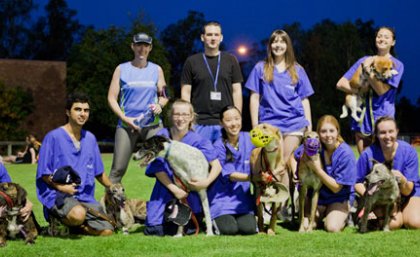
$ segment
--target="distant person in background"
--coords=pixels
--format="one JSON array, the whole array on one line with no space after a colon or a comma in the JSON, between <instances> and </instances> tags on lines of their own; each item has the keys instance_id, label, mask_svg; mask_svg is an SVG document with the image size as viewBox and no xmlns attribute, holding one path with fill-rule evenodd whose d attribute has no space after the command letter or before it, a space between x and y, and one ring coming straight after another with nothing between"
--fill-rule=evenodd
<instances>
[{"instance_id":1,"label":"distant person in background","mask_svg":"<svg viewBox=\"0 0 420 257\"><path fill-rule=\"evenodd\" d=\"M247 235L257 233L257 229L255 215L255 199L251 194L251 186L250 179L251 175L250 164L251 151L255 148L250 139L249 132L241 132L242 124L242 114L235 106L227 106L220 112L220 122L222 126L222 137L217 140L214 144L220 162L222 166L222 172L208 190L211 214L215 226L216 234L225 235L233 235L240 234Z\"/></svg>"},{"instance_id":2,"label":"distant person in background","mask_svg":"<svg viewBox=\"0 0 420 257\"><path fill-rule=\"evenodd\" d=\"M308 97L314 93L312 86L306 73L303 67L296 62L292 42L288 34L282 30L276 30L272 32L267 45L267 56L265 60L257 63L251 72L245 85L251 92L250 101L250 111L252 127L254 127L261 123L267 123L279 128L283 137L283 159L287 160L291 157L292 152L300 143L303 137L304 131L312 131L311 109ZM286 180L288 176L281 176ZM287 185L288 181L281 182Z\"/></svg>"},{"instance_id":3,"label":"distant person in background","mask_svg":"<svg viewBox=\"0 0 420 257\"><path fill-rule=\"evenodd\" d=\"M357 89L352 88L349 82L360 65L363 63L364 71L368 76L368 83L370 88L365 99L365 105L366 111L363 120L359 123L352 119L351 129L355 132L355 138L358 151L360 153L372 143L374 133L373 129L376 121L379 117L384 116L394 117L395 113L395 98L400 81L404 71L404 67L403 63L394 57L393 49L396 43L396 39L394 30L388 27L380 27L376 34L375 43L377 50L377 56L389 57L393 61L394 69L399 73L384 81L379 79L375 76L375 72L371 70L371 66L374 60L375 56L365 56L358 60L344 75L337 83L337 89L347 93L357 93Z\"/></svg>"},{"instance_id":4,"label":"distant person in background","mask_svg":"<svg viewBox=\"0 0 420 257\"><path fill-rule=\"evenodd\" d=\"M213 21L204 25L201 37L204 47L204 53L198 53L189 57L186 61L183 68L181 79L181 98L192 103L197 114L197 124L194 128L197 133L213 142L221 137L221 127L219 123L219 114L222 108L228 105L233 105L242 111L242 92L241 83L243 80L240 67L236 58L230 54L219 50L223 38L221 24Z\"/></svg>"},{"instance_id":5,"label":"distant person in background","mask_svg":"<svg viewBox=\"0 0 420 257\"><path fill-rule=\"evenodd\" d=\"M418 160L418 155L415 148L403 141L397 139L398 135L398 129L394 118L385 116L379 118L375 124L374 130L375 136L374 141L360 156L357 163L357 179L355 187L356 192L362 196L367 190L363 182L366 176L372 169L373 163L373 159L381 163L388 163L392 164L392 171L395 176L399 178L399 187L401 195L401 205L395 207L391 216L390 229L396 229L403 226L410 229L420 229L420 184ZM384 213L378 208L372 211L378 219L382 218Z\"/></svg>"},{"instance_id":6,"label":"distant person in background","mask_svg":"<svg viewBox=\"0 0 420 257\"><path fill-rule=\"evenodd\" d=\"M117 115L119 119L115 135L115 141L113 159L110 175L110 179L114 183L120 182L126 172L135 144L139 139L142 141L152 136L162 128L159 115L162 111L162 107L167 103L167 99L164 93L164 88L166 84L162 68L158 65L147 60L152 48L152 37L144 33L139 33L133 36L131 46L134 56L133 60L118 65L115 70L109 87L108 96L108 103L113 112ZM136 122L140 115L146 115L146 119L148 119L146 114L152 112L154 116L150 121L145 124L140 124Z\"/></svg>"},{"instance_id":7,"label":"distant person in background","mask_svg":"<svg viewBox=\"0 0 420 257\"><path fill-rule=\"evenodd\" d=\"M38 158L38 154L40 149L41 143L37 140L35 136L31 134L30 134L26 137L25 142L26 140L26 146L23 152L17 152L17 155L14 155L3 157L3 162L5 163L26 164L34 164L37 162Z\"/></svg>"}]
</instances>

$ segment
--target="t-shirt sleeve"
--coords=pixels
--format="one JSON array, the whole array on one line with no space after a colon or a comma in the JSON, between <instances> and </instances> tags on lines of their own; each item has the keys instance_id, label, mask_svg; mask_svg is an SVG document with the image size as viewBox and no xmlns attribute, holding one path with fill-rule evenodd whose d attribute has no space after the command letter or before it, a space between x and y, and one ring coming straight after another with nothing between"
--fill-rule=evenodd
<instances>
[{"instance_id":1,"label":"t-shirt sleeve","mask_svg":"<svg viewBox=\"0 0 420 257\"><path fill-rule=\"evenodd\" d=\"M348 80L352 80L351 79L356 71L360 65L367 57L368 56L360 58L356 63L354 63L350 68L343 76L344 77Z\"/></svg>"},{"instance_id":2,"label":"t-shirt sleeve","mask_svg":"<svg viewBox=\"0 0 420 257\"><path fill-rule=\"evenodd\" d=\"M299 79L296 90L301 99L306 98L314 94L314 90L313 89L310 81L305 71L301 66L299 69Z\"/></svg>"},{"instance_id":3,"label":"t-shirt sleeve","mask_svg":"<svg viewBox=\"0 0 420 257\"><path fill-rule=\"evenodd\" d=\"M104 167L99 147L95 138L95 148L94 146L95 155L94 153L95 159L95 177L101 175L104 171Z\"/></svg>"},{"instance_id":4,"label":"t-shirt sleeve","mask_svg":"<svg viewBox=\"0 0 420 257\"><path fill-rule=\"evenodd\" d=\"M197 145L194 145L194 147L198 148L204 155L207 161L210 162L218 158L218 155L210 140L203 138L201 138L201 139Z\"/></svg>"},{"instance_id":5,"label":"t-shirt sleeve","mask_svg":"<svg viewBox=\"0 0 420 257\"><path fill-rule=\"evenodd\" d=\"M4 165L0 163L0 183L9 182L11 182L11 179Z\"/></svg>"},{"instance_id":6,"label":"t-shirt sleeve","mask_svg":"<svg viewBox=\"0 0 420 257\"><path fill-rule=\"evenodd\" d=\"M235 167L233 163L234 162L227 162L226 159L226 147L223 143L222 140L217 140L214 144L215 151L217 152L217 155L222 167L222 169L221 173L223 178L225 179L229 179L230 175L235 171Z\"/></svg>"},{"instance_id":7,"label":"t-shirt sleeve","mask_svg":"<svg viewBox=\"0 0 420 257\"><path fill-rule=\"evenodd\" d=\"M419 181L418 168L418 157L416 152L415 149L410 146L404 155L404 157L403 170L401 170L402 174L410 181L417 183Z\"/></svg>"},{"instance_id":8,"label":"t-shirt sleeve","mask_svg":"<svg viewBox=\"0 0 420 257\"><path fill-rule=\"evenodd\" d=\"M360 156L357 162L357 172L356 183L363 183L365 178L370 171L369 162L369 157L366 151L364 151Z\"/></svg>"},{"instance_id":9,"label":"t-shirt sleeve","mask_svg":"<svg viewBox=\"0 0 420 257\"><path fill-rule=\"evenodd\" d=\"M192 67L191 58L187 58L187 59L184 64L181 76L181 85L187 84L188 85L192 85Z\"/></svg>"},{"instance_id":10,"label":"t-shirt sleeve","mask_svg":"<svg viewBox=\"0 0 420 257\"><path fill-rule=\"evenodd\" d=\"M350 186L355 184L356 180L356 161L353 153L352 153L350 148L346 149L341 149L334 158L333 163L332 170L332 174L337 183L342 185L346 185Z\"/></svg>"},{"instance_id":11,"label":"t-shirt sleeve","mask_svg":"<svg viewBox=\"0 0 420 257\"><path fill-rule=\"evenodd\" d=\"M46 175L50 175L54 172L53 161L55 160L56 156L54 156L54 141L55 141L54 137L49 134L47 134L42 143L42 147L40 149L38 164L37 169L36 179L39 179Z\"/></svg>"},{"instance_id":12,"label":"t-shirt sleeve","mask_svg":"<svg viewBox=\"0 0 420 257\"><path fill-rule=\"evenodd\" d=\"M395 59L394 58L394 63L395 67L394 68L398 73L391 77L386 83L395 88L398 88L399 85L403 74L404 72L404 67L403 63Z\"/></svg>"},{"instance_id":13,"label":"t-shirt sleeve","mask_svg":"<svg viewBox=\"0 0 420 257\"><path fill-rule=\"evenodd\" d=\"M256 93L261 94L260 89L261 72L260 70L262 69L258 68L262 65L259 63L257 63L252 70L248 77L247 81L245 85L246 88Z\"/></svg>"},{"instance_id":14,"label":"t-shirt sleeve","mask_svg":"<svg viewBox=\"0 0 420 257\"><path fill-rule=\"evenodd\" d=\"M161 172L165 172L169 175L168 176L172 177L172 170L171 172L168 168L168 165L166 165L166 161L164 158L160 158L160 157L156 159L153 162L148 165L145 171L146 176L151 177L156 177L156 173Z\"/></svg>"}]
</instances>

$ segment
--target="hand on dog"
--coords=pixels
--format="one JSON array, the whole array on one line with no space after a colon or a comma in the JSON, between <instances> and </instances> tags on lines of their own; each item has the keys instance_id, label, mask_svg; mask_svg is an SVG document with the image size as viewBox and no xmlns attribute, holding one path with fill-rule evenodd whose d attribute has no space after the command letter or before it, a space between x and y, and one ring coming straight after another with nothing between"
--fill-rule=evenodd
<instances>
[{"instance_id":1,"label":"hand on dog","mask_svg":"<svg viewBox=\"0 0 420 257\"><path fill-rule=\"evenodd\" d=\"M20 210L20 215L22 218L24 223L25 222L27 221L29 217L32 212L33 205L32 202L29 201L29 199L26 200L26 205L22 208Z\"/></svg>"},{"instance_id":2,"label":"hand on dog","mask_svg":"<svg viewBox=\"0 0 420 257\"><path fill-rule=\"evenodd\" d=\"M193 178L187 183L190 185L191 189L195 191L199 191L207 188L209 184L207 180L206 179L202 180L198 180L194 178Z\"/></svg>"},{"instance_id":3,"label":"hand on dog","mask_svg":"<svg viewBox=\"0 0 420 257\"><path fill-rule=\"evenodd\" d=\"M314 160L310 158L306 155L303 156L303 161L308 165L310 169L317 172L317 174L319 170L323 168L322 167L320 159L318 158L315 160Z\"/></svg>"},{"instance_id":4,"label":"hand on dog","mask_svg":"<svg viewBox=\"0 0 420 257\"><path fill-rule=\"evenodd\" d=\"M273 175L272 177L271 173L267 172L261 172L261 181L265 183L266 184L267 184L273 181Z\"/></svg>"},{"instance_id":5,"label":"hand on dog","mask_svg":"<svg viewBox=\"0 0 420 257\"><path fill-rule=\"evenodd\" d=\"M399 186L405 185L408 181L406 177L398 170L394 170L393 168L392 172L395 177L396 177L397 181L399 181Z\"/></svg>"},{"instance_id":6,"label":"hand on dog","mask_svg":"<svg viewBox=\"0 0 420 257\"><path fill-rule=\"evenodd\" d=\"M61 184L57 185L57 189L62 192L65 193L72 195L73 195L78 192L77 188L76 190L77 184L73 183L71 184Z\"/></svg>"},{"instance_id":7,"label":"hand on dog","mask_svg":"<svg viewBox=\"0 0 420 257\"><path fill-rule=\"evenodd\" d=\"M179 188L175 190L174 191L173 193L175 197L179 200L181 200L187 198L188 194L189 193L180 188Z\"/></svg>"}]
</instances>

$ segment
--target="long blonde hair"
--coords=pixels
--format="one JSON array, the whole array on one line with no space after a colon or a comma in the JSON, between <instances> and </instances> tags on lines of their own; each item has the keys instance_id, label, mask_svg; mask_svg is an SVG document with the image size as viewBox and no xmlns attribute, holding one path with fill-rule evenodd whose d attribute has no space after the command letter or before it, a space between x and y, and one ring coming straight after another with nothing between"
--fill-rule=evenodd
<instances>
[{"instance_id":1,"label":"long blonde hair","mask_svg":"<svg viewBox=\"0 0 420 257\"><path fill-rule=\"evenodd\" d=\"M292 84L296 84L298 80L297 72L295 67L296 61L293 47L292 42L289 36L285 31L281 30L274 30L271 35L267 45L267 56L265 60L264 69L264 78L267 82L271 83L273 80L274 66L274 58L271 45L277 37L279 37L286 42L287 48L285 54L285 58L286 68L290 75L292 79Z\"/></svg>"}]
</instances>

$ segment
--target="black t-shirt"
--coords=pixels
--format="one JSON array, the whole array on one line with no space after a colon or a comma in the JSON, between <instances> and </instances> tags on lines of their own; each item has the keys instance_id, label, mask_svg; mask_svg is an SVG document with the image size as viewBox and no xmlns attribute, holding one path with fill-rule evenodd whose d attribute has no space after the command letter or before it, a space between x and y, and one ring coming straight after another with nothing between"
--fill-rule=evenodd
<instances>
[{"instance_id":1,"label":"black t-shirt","mask_svg":"<svg viewBox=\"0 0 420 257\"><path fill-rule=\"evenodd\" d=\"M232 94L233 90L232 85L234 83L241 83L243 79L237 59L229 53L221 52L220 65L216 91L221 93L221 100L211 100L210 95L212 91L215 91L213 79L216 75L218 59L218 56L211 57L207 56L205 57L212 72L213 76L211 76L203 57L203 53L199 53L189 57L184 64L181 80L181 84L186 84L191 85L191 102L194 107L195 111L198 115L197 119L197 123L203 125L214 125L219 124L219 113L224 106L233 105L233 99Z\"/></svg>"}]
</instances>

